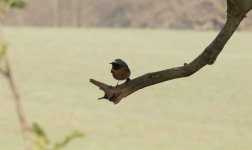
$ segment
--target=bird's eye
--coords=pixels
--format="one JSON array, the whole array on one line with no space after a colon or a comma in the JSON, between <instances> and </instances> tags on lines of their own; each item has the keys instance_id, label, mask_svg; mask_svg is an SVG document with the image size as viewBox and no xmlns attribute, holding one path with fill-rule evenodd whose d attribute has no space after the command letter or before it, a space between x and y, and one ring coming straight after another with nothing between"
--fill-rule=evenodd
<instances>
[{"instance_id":1,"label":"bird's eye","mask_svg":"<svg viewBox=\"0 0 252 150\"><path fill-rule=\"evenodd\" d=\"M113 63L112 66L115 70L116 70L121 68L121 65L117 63Z\"/></svg>"}]
</instances>

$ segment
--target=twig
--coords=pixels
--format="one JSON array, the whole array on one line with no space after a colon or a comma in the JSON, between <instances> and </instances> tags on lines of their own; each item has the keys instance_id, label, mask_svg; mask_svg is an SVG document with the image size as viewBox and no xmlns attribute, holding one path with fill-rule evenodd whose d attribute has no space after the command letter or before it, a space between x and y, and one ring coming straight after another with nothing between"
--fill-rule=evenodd
<instances>
[{"instance_id":1,"label":"twig","mask_svg":"<svg viewBox=\"0 0 252 150\"><path fill-rule=\"evenodd\" d=\"M0 74L4 75L5 76L6 76L6 72L1 68L0 69Z\"/></svg>"},{"instance_id":2,"label":"twig","mask_svg":"<svg viewBox=\"0 0 252 150\"><path fill-rule=\"evenodd\" d=\"M12 74L10 66L6 55L5 58L6 71L0 69L0 73L1 73L5 76L9 83L10 87L11 90L14 97L15 106L17 115L21 129L24 140L26 150L32 150L31 138L30 135L27 123L25 117L22 104L21 101L20 96L18 92L17 88L12 77Z\"/></svg>"}]
</instances>

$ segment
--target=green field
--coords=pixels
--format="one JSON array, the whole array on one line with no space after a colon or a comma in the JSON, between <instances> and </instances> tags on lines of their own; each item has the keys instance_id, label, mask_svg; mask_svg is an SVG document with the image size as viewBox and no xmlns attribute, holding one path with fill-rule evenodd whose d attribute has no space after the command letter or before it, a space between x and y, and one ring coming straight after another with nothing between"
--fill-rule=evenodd
<instances>
[{"instance_id":1,"label":"green field","mask_svg":"<svg viewBox=\"0 0 252 150\"><path fill-rule=\"evenodd\" d=\"M40 28L8 28L4 31L11 44L9 54L15 80L21 93L26 115L29 123L37 122L47 130L52 139L58 140L73 130L80 130L86 133L86 137L74 141L65 150L208 150L252 150L252 41L252 33L239 32L234 35L228 43L214 65L207 66L192 76L187 78L174 80L143 89L129 96L117 105L104 100L98 102L97 98L104 94L97 87L89 83L89 77L114 85L118 82L111 77L109 62L116 58L121 58L128 62L132 72L132 78L150 72L182 65L191 61L213 40L217 33L213 32L139 29L78 29L64 28L60 29ZM14 109L13 100L6 81L0 75L0 150L24 150L23 143Z\"/></svg>"}]
</instances>

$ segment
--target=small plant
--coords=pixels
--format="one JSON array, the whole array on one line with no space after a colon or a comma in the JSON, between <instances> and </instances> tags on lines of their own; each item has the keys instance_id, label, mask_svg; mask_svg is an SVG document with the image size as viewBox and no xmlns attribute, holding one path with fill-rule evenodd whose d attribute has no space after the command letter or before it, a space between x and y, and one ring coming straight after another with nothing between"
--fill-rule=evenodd
<instances>
[{"instance_id":1,"label":"small plant","mask_svg":"<svg viewBox=\"0 0 252 150\"><path fill-rule=\"evenodd\" d=\"M51 143L46 133L37 123L33 123L30 129L31 135L32 133L33 141L33 146L35 150L61 150L66 147L69 143L75 139L84 137L84 135L83 133L78 131L74 131L68 135L64 137L65 138L61 141L55 143Z\"/></svg>"}]
</instances>

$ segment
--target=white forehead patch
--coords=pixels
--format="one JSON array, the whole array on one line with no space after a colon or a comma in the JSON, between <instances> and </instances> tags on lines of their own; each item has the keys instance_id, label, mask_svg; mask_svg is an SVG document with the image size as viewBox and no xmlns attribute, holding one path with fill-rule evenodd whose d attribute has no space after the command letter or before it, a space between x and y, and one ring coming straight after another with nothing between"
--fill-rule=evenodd
<instances>
[{"instance_id":1,"label":"white forehead patch","mask_svg":"<svg viewBox=\"0 0 252 150\"><path fill-rule=\"evenodd\" d=\"M116 59L112 62L114 63L121 64L122 62L121 63L120 59Z\"/></svg>"},{"instance_id":2,"label":"white forehead patch","mask_svg":"<svg viewBox=\"0 0 252 150\"><path fill-rule=\"evenodd\" d=\"M123 66L127 66L127 64L123 61L120 59L115 59L113 62L113 63L118 64Z\"/></svg>"}]
</instances>

